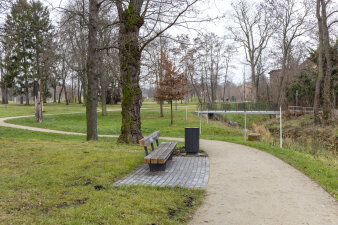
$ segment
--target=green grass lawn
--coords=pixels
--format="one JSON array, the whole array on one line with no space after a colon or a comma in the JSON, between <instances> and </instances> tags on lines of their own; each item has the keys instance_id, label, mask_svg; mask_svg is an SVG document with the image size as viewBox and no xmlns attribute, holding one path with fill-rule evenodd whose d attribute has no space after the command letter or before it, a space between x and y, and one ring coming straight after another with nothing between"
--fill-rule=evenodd
<instances>
[{"instance_id":1,"label":"green grass lawn","mask_svg":"<svg viewBox=\"0 0 338 225\"><path fill-rule=\"evenodd\" d=\"M221 117L226 121L231 121L236 122L241 126L239 127L244 127L245 122L244 115L245 114L220 114ZM270 117L270 115L258 114L247 114L246 123L247 121L247 128L250 129L253 123L257 123L263 120L269 119Z\"/></svg>"},{"instance_id":2,"label":"green grass lawn","mask_svg":"<svg viewBox=\"0 0 338 225\"><path fill-rule=\"evenodd\" d=\"M0 118L7 117L15 116L28 115L34 115L34 104L30 104L29 106L17 104L12 103L14 104L3 105L5 104L0 104ZM44 112L50 114L68 113L79 112L85 112L86 109L85 106L78 104L71 104L67 106L65 104L51 103L47 103L49 104L44 104Z\"/></svg>"},{"instance_id":3,"label":"green grass lawn","mask_svg":"<svg viewBox=\"0 0 338 225\"><path fill-rule=\"evenodd\" d=\"M185 110L174 111L174 124L170 126L170 111L167 109L164 110L164 118L159 118L159 109L141 110L142 126L142 131L145 136L157 130L160 130L162 136L180 137L184 137L184 127L199 127L200 123L199 118L190 111L194 109L189 109L188 120L186 120L186 114ZM34 117L21 118L8 120L7 122L17 124L66 131L70 131L84 133L86 132L86 118L84 113L82 114L72 114L45 116L43 123L36 123ZM108 112L108 116L102 116L99 112L98 117L98 134L119 134L121 126L121 112L116 111L114 112ZM238 130L223 125L222 123L209 121L211 122L207 125L204 118L203 120L202 133L202 138L206 138L230 136L242 136L242 132Z\"/></svg>"},{"instance_id":4,"label":"green grass lawn","mask_svg":"<svg viewBox=\"0 0 338 225\"><path fill-rule=\"evenodd\" d=\"M0 104L0 118L7 117L27 115L34 115L34 103L27 105L23 104L11 103L9 104ZM45 114L55 114L66 113L81 112L85 113L86 109L83 104L72 103L66 106L65 103L45 103L43 109ZM143 108L150 108L159 107L158 103L152 102L144 102L142 105ZM120 104L115 105L107 105L107 110L118 109L122 109ZM189 108L194 110L197 107L193 105L189 105L178 103L178 107L184 107L188 106ZM165 102L164 107L170 107L170 105ZM99 104L97 108L100 111L102 106ZM97 113L101 114L100 112Z\"/></svg>"},{"instance_id":5,"label":"green grass lawn","mask_svg":"<svg viewBox=\"0 0 338 225\"><path fill-rule=\"evenodd\" d=\"M248 142L244 140L242 131L238 129L227 126L220 122L211 121L207 124L205 119L202 119L202 133L201 138L232 142L250 146L266 151L282 159L296 168L303 172L321 185L338 199L338 172L337 159L335 155L321 156L317 156L304 152L287 149L281 149L266 143ZM189 127L193 126L198 127L200 122L198 116L192 113L195 107L189 107L188 119L186 122L186 112L180 107L178 111L174 111L174 125L170 125L170 111L165 108L165 118L159 118L159 109L145 110L142 111L142 131L145 136L157 130L161 130L161 136L180 137L184 137L184 127ZM72 115L62 115L46 116L44 122L41 124L36 123L33 118L23 118L8 121L12 123L60 130L71 131L86 133L85 120L85 114L74 114ZM121 116L120 112L109 112L109 115L105 117L98 115L98 132L101 134L120 134ZM252 117L251 121L255 121L266 118L262 117ZM232 118L239 119L240 115Z\"/></svg>"},{"instance_id":6,"label":"green grass lawn","mask_svg":"<svg viewBox=\"0 0 338 225\"><path fill-rule=\"evenodd\" d=\"M117 187L112 186L113 182L129 173L142 163L144 155L143 149L138 146L117 145L115 139L102 138L97 142L86 142L84 137L78 136L70 136L27 131L0 127L0 224L185 224L191 214L201 202L204 191L179 188L165 188L145 186ZM192 208L186 201L190 199L194 199Z\"/></svg>"}]
</instances>

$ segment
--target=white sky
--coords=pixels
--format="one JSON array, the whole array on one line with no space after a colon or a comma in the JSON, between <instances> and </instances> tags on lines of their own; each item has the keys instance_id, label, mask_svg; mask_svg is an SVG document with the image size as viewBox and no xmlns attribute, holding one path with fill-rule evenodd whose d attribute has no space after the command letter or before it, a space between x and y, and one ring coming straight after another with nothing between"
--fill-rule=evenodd
<instances>
[{"instance_id":1,"label":"white sky","mask_svg":"<svg viewBox=\"0 0 338 225\"><path fill-rule=\"evenodd\" d=\"M225 14L230 14L231 8L231 0L203 0L195 6L201 11L200 17L203 18L209 17L213 18L218 16L220 17ZM222 19L212 22L207 22L199 24L193 24L192 27L198 30L203 30L207 32L212 32L222 37L226 34L226 19ZM233 82L238 83L243 82L243 76L242 74L243 66L241 62L244 62L244 56L243 52L239 52L234 58L232 64L237 65L236 68L231 70L229 76ZM70 0L44 0L45 5L51 8L56 8L60 6L64 6ZM168 31L172 35L176 36L176 34L187 33L193 36L196 36L196 32L189 30L175 27ZM52 21L57 22L58 14L56 10L51 12Z\"/></svg>"},{"instance_id":2,"label":"white sky","mask_svg":"<svg viewBox=\"0 0 338 225\"><path fill-rule=\"evenodd\" d=\"M223 19L212 22L207 22L200 24L193 24L192 26L196 29L202 31L215 33L220 36L223 36L227 34L227 21L231 22L231 11L232 9L231 4L231 0L200 0L202 1L195 6L202 12L198 15L202 18L208 16L213 18L218 16L227 15ZM234 57L231 64L235 67L229 73L230 80L236 83L243 83L243 69L244 67L248 78L250 69L242 64L245 63L244 50L239 48L239 51ZM72 0L41 0L44 4L50 8L50 9L59 7L59 6L63 7L67 2ZM183 33L187 33L192 36L196 36L195 32L180 28L170 28L172 29L168 32L175 36L176 34ZM57 10L51 10L51 18L55 23L58 19L58 15Z\"/></svg>"}]
</instances>

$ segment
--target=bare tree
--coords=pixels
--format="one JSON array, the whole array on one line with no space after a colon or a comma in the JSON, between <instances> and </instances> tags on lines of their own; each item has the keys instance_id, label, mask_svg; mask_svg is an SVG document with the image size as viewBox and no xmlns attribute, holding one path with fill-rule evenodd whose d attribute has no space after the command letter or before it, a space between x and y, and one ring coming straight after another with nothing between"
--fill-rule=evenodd
<instances>
[{"instance_id":1,"label":"bare tree","mask_svg":"<svg viewBox=\"0 0 338 225\"><path fill-rule=\"evenodd\" d=\"M219 86L220 75L223 71L224 67L225 67L223 61L225 53L225 48L223 48L224 43L222 39L213 33L209 33L207 34L203 34L199 37L195 39L195 44L197 49L197 53L198 63L203 71L203 85L205 88L208 98L210 102L215 102L217 98L217 90Z\"/></svg>"},{"instance_id":2,"label":"bare tree","mask_svg":"<svg viewBox=\"0 0 338 225\"><path fill-rule=\"evenodd\" d=\"M288 80L287 71L289 68L288 61L292 48L295 43L296 39L302 36L314 28L310 22L310 18L312 14L311 2L306 0L302 1L298 0L286 0L282 1L274 0L269 0L268 3L270 8L277 23L276 35L275 35L277 43L281 52L281 72L279 82L278 99L280 103L284 103L286 98L286 88Z\"/></svg>"},{"instance_id":3,"label":"bare tree","mask_svg":"<svg viewBox=\"0 0 338 225\"><path fill-rule=\"evenodd\" d=\"M237 27L230 27L230 31L232 32L235 41L239 42L242 47L244 47L246 59L250 66L251 72L251 81L253 89L252 94L255 101L258 99L259 75L256 73L258 64L261 56L266 48L268 44L270 39L274 32L273 26L274 22L266 5L262 4L263 3L258 4L250 3L245 0L239 0L236 2L232 3L234 10L234 21Z\"/></svg>"},{"instance_id":4,"label":"bare tree","mask_svg":"<svg viewBox=\"0 0 338 225\"><path fill-rule=\"evenodd\" d=\"M122 108L122 121L121 134L118 141L125 143L136 143L142 138L140 110L142 102L142 92L139 84L140 78L140 64L142 52L147 45L171 27L179 22L179 18L191 8L198 0L157 1L159 2L147 0L132 0L128 1L116 0L115 3L118 13L119 33L118 44L120 56L120 71L122 83L122 91L123 95ZM140 30L143 26L145 30Z\"/></svg>"},{"instance_id":5,"label":"bare tree","mask_svg":"<svg viewBox=\"0 0 338 225\"><path fill-rule=\"evenodd\" d=\"M223 94L222 96L224 102L225 100L225 98L226 86L228 82L229 75L229 71L231 66L230 64L233 56L236 50L233 45L227 45L225 48L225 53L224 57L225 65L224 82L223 87Z\"/></svg>"},{"instance_id":6,"label":"bare tree","mask_svg":"<svg viewBox=\"0 0 338 225\"><path fill-rule=\"evenodd\" d=\"M143 54L142 61L142 65L144 69L144 71L147 71L141 74L141 81L145 82L149 84L154 85L157 87L162 80L164 75L162 66L161 65L163 62L163 58L161 52L165 52L169 53L170 49L169 50L169 45L173 45L172 37L169 35L160 35L160 37L152 42L146 47L145 52L147 54ZM165 103L161 100L157 100L160 105L160 117L164 117L163 112L163 103Z\"/></svg>"},{"instance_id":7,"label":"bare tree","mask_svg":"<svg viewBox=\"0 0 338 225\"><path fill-rule=\"evenodd\" d=\"M317 0L316 3L316 15L318 23L318 36L319 40L318 49L318 75L316 80L316 84L314 102L314 120L315 124L319 124L321 122L320 119L319 109L320 105L320 89L322 81L324 75L323 56L323 39L322 18L320 8L321 10L321 0Z\"/></svg>"},{"instance_id":8,"label":"bare tree","mask_svg":"<svg viewBox=\"0 0 338 225\"><path fill-rule=\"evenodd\" d=\"M334 115L333 109L333 105L331 101L331 97L332 97L331 93L333 93L331 82L332 68L333 67L332 58L330 50L330 41L328 24L327 5L330 1L330 0L327 1L321 0L322 28L322 34L318 35L322 35L323 43L323 47L326 63L326 67L324 81L324 90L323 97L324 95L323 114L323 118L326 123L330 122Z\"/></svg>"},{"instance_id":9,"label":"bare tree","mask_svg":"<svg viewBox=\"0 0 338 225\"><path fill-rule=\"evenodd\" d=\"M87 92L86 113L87 121L87 140L98 140L97 127L97 113L98 95L97 91L99 74L98 73L98 33L99 17L99 13L100 7L104 1L99 2L98 0L89 0L89 21L88 25L89 29L88 34L88 44L87 67L87 77L88 81Z\"/></svg>"}]
</instances>

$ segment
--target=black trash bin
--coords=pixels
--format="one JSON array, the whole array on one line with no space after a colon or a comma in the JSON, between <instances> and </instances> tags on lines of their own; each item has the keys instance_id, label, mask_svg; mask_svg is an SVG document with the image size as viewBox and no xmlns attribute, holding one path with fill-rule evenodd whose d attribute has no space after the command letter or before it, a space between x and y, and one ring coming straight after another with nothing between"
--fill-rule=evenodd
<instances>
[{"instance_id":1,"label":"black trash bin","mask_svg":"<svg viewBox=\"0 0 338 225\"><path fill-rule=\"evenodd\" d=\"M199 150L199 128L197 127L186 127L185 130L185 145L186 153L189 154L197 154Z\"/></svg>"}]
</instances>

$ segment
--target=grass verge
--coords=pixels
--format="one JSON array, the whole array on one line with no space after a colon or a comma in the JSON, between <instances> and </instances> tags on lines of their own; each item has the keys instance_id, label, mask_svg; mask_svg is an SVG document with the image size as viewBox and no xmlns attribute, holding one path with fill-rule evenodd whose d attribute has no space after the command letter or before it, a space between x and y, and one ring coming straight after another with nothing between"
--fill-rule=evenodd
<instances>
[{"instance_id":1,"label":"grass verge","mask_svg":"<svg viewBox=\"0 0 338 225\"><path fill-rule=\"evenodd\" d=\"M307 152L301 152L296 150L284 149L262 142L250 142L244 141L243 134L241 130L226 126L220 122L210 121L207 124L205 119L202 120L202 133L201 138L205 139L226 141L245 145L266 151L276 156L298 169L318 183L327 191L338 199L338 173L337 156L330 154L316 156ZM186 121L186 115L184 110L174 111L174 125L170 125L170 114L169 110L165 110L165 118L159 118L159 110L144 110L142 113L142 128L144 136L157 130L161 130L161 136L180 137L184 137L184 127L199 127L199 118L195 115L191 113L188 114L188 118ZM23 125L44 127L52 129L81 132L85 132L85 114L75 114L73 115L64 115L45 117L44 124L36 124L32 118L26 118L11 120L9 122ZM98 130L100 134L119 134L120 130L121 117L120 112L110 112L108 117L103 117L99 115L98 120Z\"/></svg>"},{"instance_id":2,"label":"grass verge","mask_svg":"<svg viewBox=\"0 0 338 225\"><path fill-rule=\"evenodd\" d=\"M179 188L165 188L145 186L114 187L112 183L132 171L142 163L144 155L143 149L137 146L117 145L116 140L102 138L97 142L84 142L84 137L25 131L24 130L0 127L0 224L7 224L184 224L188 221L188 217L201 202L204 191Z\"/></svg>"}]
</instances>

